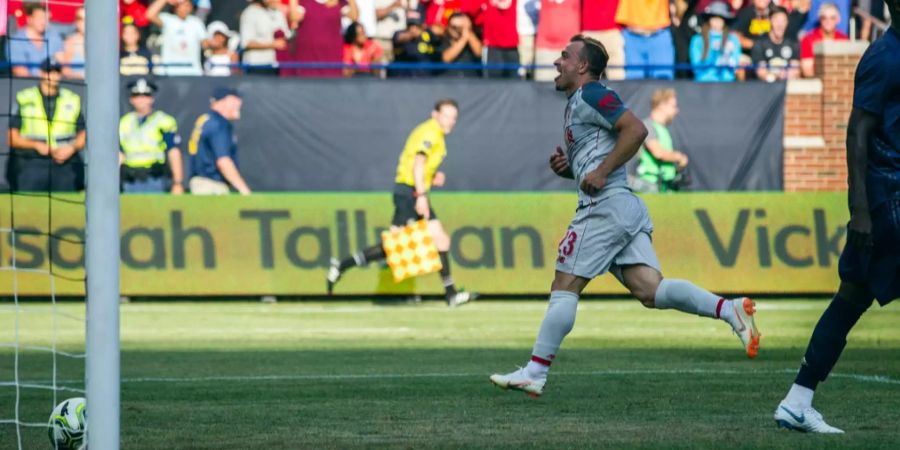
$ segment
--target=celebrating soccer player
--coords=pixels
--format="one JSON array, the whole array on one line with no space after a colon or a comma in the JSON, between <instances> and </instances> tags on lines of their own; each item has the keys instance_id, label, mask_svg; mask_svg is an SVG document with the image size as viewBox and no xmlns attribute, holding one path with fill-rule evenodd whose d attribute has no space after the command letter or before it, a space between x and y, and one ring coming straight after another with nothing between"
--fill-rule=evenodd
<instances>
[{"instance_id":1,"label":"celebrating soccer player","mask_svg":"<svg viewBox=\"0 0 900 450\"><path fill-rule=\"evenodd\" d=\"M446 155L445 136L453 130L458 117L458 103L451 99L442 99L437 101L431 114L431 118L417 126L410 134L399 159L393 195L395 209L392 221L392 227L402 227L411 222L423 219L428 220L428 229L437 248L442 266L440 273L445 289L446 300L449 306L454 307L467 303L474 298L474 293L457 291L450 273L449 255L450 239L432 208L428 195L432 186L441 187L445 181L445 174L438 169ZM346 270L355 266L364 266L373 261L384 260L386 255L383 245L380 243L342 260L332 259L330 268L327 275L327 288L330 296L334 286Z\"/></svg>"},{"instance_id":2,"label":"celebrating soccer player","mask_svg":"<svg viewBox=\"0 0 900 450\"><path fill-rule=\"evenodd\" d=\"M600 41L576 35L554 63L559 73L555 80L557 90L565 91L569 99L565 112L565 151L558 147L550 158L550 166L557 175L575 180L579 189L577 212L559 246L559 254L548 307L532 351L532 356L526 367L505 375L495 374L489 379L500 388L521 390L533 396L541 395L546 382L548 371L565 337L573 328L579 295L592 279L609 271L647 308L672 309L722 320L728 323L740 339L748 357L753 358L758 354L760 334L754 322L755 304L748 298L727 300L683 280L663 278L651 241L652 224L645 203L627 188L624 164L636 154L648 133L642 122L622 104L617 94L598 81L607 64L608 53Z\"/></svg>"},{"instance_id":3,"label":"celebrating soccer player","mask_svg":"<svg viewBox=\"0 0 900 450\"><path fill-rule=\"evenodd\" d=\"M875 299L883 306L900 296L900 179L900 0L886 0L893 19L891 28L867 49L857 67L854 85L853 109L849 119L847 135L847 153L850 218L846 243L839 261L840 286L837 293L817 323L812 335L793 385L774 413L774 418L779 427L815 433L844 433L839 429L828 425L820 413L812 407L813 396L818 384L826 379L842 353L849 332Z\"/></svg>"}]
</instances>

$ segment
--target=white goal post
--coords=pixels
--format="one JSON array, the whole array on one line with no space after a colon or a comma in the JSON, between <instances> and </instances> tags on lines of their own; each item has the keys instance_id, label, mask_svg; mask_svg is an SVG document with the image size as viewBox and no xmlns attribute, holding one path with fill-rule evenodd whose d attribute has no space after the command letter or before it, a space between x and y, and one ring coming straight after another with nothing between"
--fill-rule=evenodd
<instances>
[{"instance_id":1,"label":"white goal post","mask_svg":"<svg viewBox=\"0 0 900 450\"><path fill-rule=\"evenodd\" d=\"M120 443L119 262L119 211L118 127L120 86L119 82L118 25L118 2L110 0L87 0L85 4L86 18L86 127L87 131L86 216L86 394L88 419L87 444L90 449L118 450Z\"/></svg>"}]
</instances>

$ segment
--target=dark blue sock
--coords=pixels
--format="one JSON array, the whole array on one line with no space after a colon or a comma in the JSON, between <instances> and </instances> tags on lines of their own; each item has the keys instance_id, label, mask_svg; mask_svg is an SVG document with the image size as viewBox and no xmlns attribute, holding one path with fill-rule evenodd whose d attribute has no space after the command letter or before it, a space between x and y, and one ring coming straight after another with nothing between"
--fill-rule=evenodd
<instances>
[{"instance_id":1,"label":"dark blue sock","mask_svg":"<svg viewBox=\"0 0 900 450\"><path fill-rule=\"evenodd\" d=\"M846 338L852 328L872 303L872 298L865 302L855 302L847 299L838 294L833 299L819 320L814 330L802 362L801 367L795 380L796 384L815 390L818 384L825 380L839 358L846 344Z\"/></svg>"}]
</instances>

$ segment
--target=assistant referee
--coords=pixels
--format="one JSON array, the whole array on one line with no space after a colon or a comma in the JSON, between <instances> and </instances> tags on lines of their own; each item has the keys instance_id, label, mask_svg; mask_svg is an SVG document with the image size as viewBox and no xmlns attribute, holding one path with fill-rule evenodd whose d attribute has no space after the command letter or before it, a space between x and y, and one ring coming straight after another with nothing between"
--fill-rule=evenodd
<instances>
[{"instance_id":1,"label":"assistant referee","mask_svg":"<svg viewBox=\"0 0 900 450\"><path fill-rule=\"evenodd\" d=\"M431 118L420 124L410 133L399 159L393 192L394 212L391 227L400 227L422 219L428 220L429 231L439 252L442 268L440 272L445 289L445 296L449 306L454 307L474 300L475 294L457 290L450 274L450 265L448 253L450 246L450 239L433 210L428 196L433 186L438 187L443 186L446 176L438 170L447 153L445 136L451 133L457 121L459 108L455 100L446 98L437 101L431 114ZM332 259L327 278L328 293L331 294L334 286L348 268L358 266L364 266L373 261L385 260L386 256L383 246L379 243L342 260Z\"/></svg>"}]
</instances>

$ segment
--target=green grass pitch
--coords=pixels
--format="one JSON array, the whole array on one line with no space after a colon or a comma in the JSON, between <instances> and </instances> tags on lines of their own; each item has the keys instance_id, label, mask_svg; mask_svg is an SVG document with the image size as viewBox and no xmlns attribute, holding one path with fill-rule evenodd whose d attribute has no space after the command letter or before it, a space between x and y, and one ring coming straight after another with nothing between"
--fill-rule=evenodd
<instances>
[{"instance_id":1,"label":"green grass pitch","mask_svg":"<svg viewBox=\"0 0 900 450\"><path fill-rule=\"evenodd\" d=\"M725 323L675 312L646 310L635 301L582 301L575 326L553 367L544 396L535 400L519 392L499 390L487 382L490 373L511 371L526 361L547 302L531 301L483 301L450 311L437 302L389 305L369 302L307 302L268 304L243 302L140 302L122 305L122 449L465 448L810 448L900 449L900 308L872 308L857 325L833 377L820 387L815 403L831 424L846 429L845 436L812 436L775 429L771 414L790 384L814 324L826 305L826 301L759 300L758 322L763 334L760 358L748 361ZM53 330L47 306L28 302L18 319L21 341L29 345L49 345ZM50 383L52 360L44 351L24 351L19 361L20 382ZM22 421L45 422L53 405L50 390L23 389L20 400ZM57 315L59 349L82 351L84 323ZM57 359L58 384L82 389L83 360ZM8 303L0 304L0 343L12 342L16 316ZM49 449L45 428L25 428L22 437L26 449ZM15 388L0 385L0 419L13 418ZM0 383L13 380L13 350L0 346ZM0 449L17 448L15 427L0 424ZM58 308L63 314L84 317L84 304L67 302ZM59 399L79 394L60 391Z\"/></svg>"}]
</instances>

